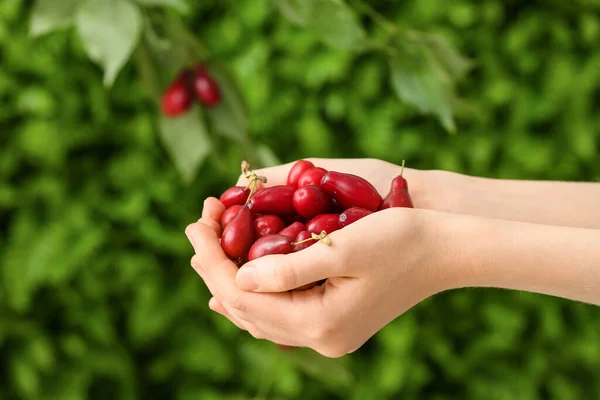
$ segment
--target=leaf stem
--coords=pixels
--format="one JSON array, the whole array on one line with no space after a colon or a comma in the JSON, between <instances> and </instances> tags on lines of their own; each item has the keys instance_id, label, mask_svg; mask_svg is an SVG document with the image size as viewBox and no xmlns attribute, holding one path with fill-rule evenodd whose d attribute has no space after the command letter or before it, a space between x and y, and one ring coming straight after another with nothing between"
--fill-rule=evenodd
<instances>
[{"instance_id":1,"label":"leaf stem","mask_svg":"<svg viewBox=\"0 0 600 400\"><path fill-rule=\"evenodd\" d=\"M373 20L380 25L390 34L397 34L398 30L397 26L392 22L376 10L371 6L361 0L353 0L359 10L364 14L368 16Z\"/></svg>"}]
</instances>

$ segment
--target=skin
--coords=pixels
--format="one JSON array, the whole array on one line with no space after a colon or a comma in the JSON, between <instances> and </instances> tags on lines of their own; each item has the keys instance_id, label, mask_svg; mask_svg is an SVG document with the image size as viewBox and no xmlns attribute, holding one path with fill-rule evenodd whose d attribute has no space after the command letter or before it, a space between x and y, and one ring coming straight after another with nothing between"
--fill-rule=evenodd
<instances>
[{"instance_id":1,"label":"skin","mask_svg":"<svg viewBox=\"0 0 600 400\"><path fill-rule=\"evenodd\" d=\"M207 198L200 221L187 227L186 233L195 250L192 265L203 279L213 295L208 306L257 338L285 345L311 348L327 357L340 357L359 348L381 328L421 301L442 291L467 287L495 287L533 292L600 305L600 199L600 184L501 180L478 178L442 171L423 171L404 168L404 174L416 209L394 208L374 213L330 235L333 246L318 243L298 253L266 256L246 264L239 270L224 254L219 243L221 231L219 221L225 207L216 198ZM383 196L388 193L390 181L401 171L397 165L370 159L308 159L316 165L327 169L356 174L370 181ZM269 178L268 185L284 184L293 162L277 167L254 171ZM306 291L288 291L297 287L326 278L325 284Z\"/></svg>"}]
</instances>

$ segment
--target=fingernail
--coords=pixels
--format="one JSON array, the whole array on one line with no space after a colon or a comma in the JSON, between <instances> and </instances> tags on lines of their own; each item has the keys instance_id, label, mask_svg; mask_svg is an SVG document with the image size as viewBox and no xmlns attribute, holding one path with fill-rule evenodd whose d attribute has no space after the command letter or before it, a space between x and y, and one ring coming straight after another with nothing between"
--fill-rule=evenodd
<instances>
[{"instance_id":1,"label":"fingernail","mask_svg":"<svg viewBox=\"0 0 600 400\"><path fill-rule=\"evenodd\" d=\"M257 274L255 267L245 266L238 271L236 278L237 286L244 290L254 290L258 289Z\"/></svg>"}]
</instances>

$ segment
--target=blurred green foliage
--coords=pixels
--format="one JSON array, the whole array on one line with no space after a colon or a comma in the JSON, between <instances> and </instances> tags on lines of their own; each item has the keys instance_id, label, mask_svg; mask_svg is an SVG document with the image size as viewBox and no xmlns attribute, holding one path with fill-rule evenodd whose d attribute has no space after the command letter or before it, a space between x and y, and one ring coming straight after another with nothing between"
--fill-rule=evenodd
<instances>
[{"instance_id":1,"label":"blurred green foliage","mask_svg":"<svg viewBox=\"0 0 600 400\"><path fill-rule=\"evenodd\" d=\"M102 71L88 59L79 40L69 29L32 40L28 35L29 1L2 0L0 12L0 399L297 399L469 398L480 399L567 399L600 398L600 310L595 307L527 293L475 289L443 293L420 304L382 330L356 354L331 361L309 351L281 352L275 345L253 339L207 309L209 294L188 263L193 252L182 232L199 215L204 197L219 194L238 177L240 161L248 154L225 138L214 138L214 150L192 183L184 184L158 137L156 99L149 98L133 65L128 63L110 90L104 87ZM456 135L448 135L436 120L397 100L387 78L389 64L377 55L353 53L325 46L314 32L295 26L281 16L269 0L206 0L191 3L186 22L220 62L233 71L249 108L250 138L271 163L307 157L374 157L419 168L451 170L474 175L524 179L600 180L598 152L600 145L600 2L592 0L533 2L486 0L476 3L460 0L372 1L373 7L400 26L440 33L475 61L475 68L460 84Z\"/></svg>"}]
</instances>

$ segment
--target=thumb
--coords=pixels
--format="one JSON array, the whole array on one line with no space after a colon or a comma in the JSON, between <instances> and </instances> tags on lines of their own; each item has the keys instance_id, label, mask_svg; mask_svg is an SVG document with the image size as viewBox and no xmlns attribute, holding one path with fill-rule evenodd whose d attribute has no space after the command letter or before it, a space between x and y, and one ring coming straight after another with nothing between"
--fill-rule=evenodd
<instances>
[{"instance_id":1,"label":"thumb","mask_svg":"<svg viewBox=\"0 0 600 400\"><path fill-rule=\"evenodd\" d=\"M237 273L236 280L238 287L243 290L258 292L282 292L295 289L308 284L333 276L334 269L328 260L331 258L325 256L319 252L314 252L318 254L303 253L307 249L302 252L294 253L286 255L268 255L252 261L242 266Z\"/></svg>"}]
</instances>

